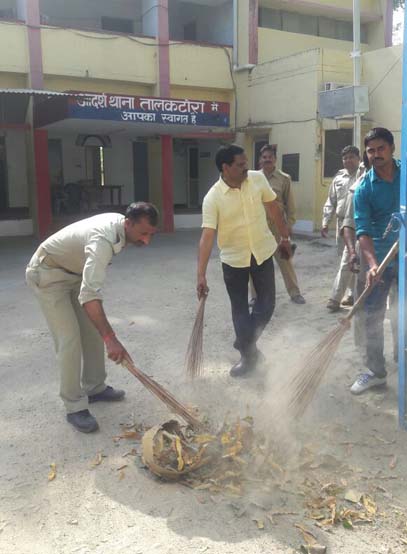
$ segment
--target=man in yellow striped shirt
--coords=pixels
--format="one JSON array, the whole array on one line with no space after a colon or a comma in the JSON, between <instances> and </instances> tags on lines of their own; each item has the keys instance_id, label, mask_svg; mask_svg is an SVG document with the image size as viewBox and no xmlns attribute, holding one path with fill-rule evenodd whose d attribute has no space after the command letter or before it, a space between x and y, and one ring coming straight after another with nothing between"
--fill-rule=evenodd
<instances>
[{"instance_id":1,"label":"man in yellow striped shirt","mask_svg":"<svg viewBox=\"0 0 407 554\"><path fill-rule=\"evenodd\" d=\"M275 287L273 255L278 248L283 257L289 258L291 254L289 232L274 192L261 172L248 170L248 161L243 149L236 145L226 145L219 149L216 156L216 164L221 177L210 189L203 201L203 212L202 233L199 248L197 286L198 297L208 293L206 274L207 266L216 235L219 246L225 284L231 301L232 316L236 337L234 345L241 355L241 359L232 367L230 374L234 377L242 376L255 368L261 358L256 343L273 313L275 305ZM248 301L248 290L249 276L251 276L257 296L255 303L250 312ZM275 224L281 237L278 245L268 226L267 215Z\"/></svg>"}]
</instances>

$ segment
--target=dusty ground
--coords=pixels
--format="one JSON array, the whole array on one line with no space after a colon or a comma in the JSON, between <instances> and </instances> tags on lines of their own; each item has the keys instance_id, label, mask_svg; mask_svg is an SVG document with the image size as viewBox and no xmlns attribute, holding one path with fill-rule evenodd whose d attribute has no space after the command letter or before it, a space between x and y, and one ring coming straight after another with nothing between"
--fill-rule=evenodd
<instances>
[{"instance_id":1,"label":"dusty ground","mask_svg":"<svg viewBox=\"0 0 407 554\"><path fill-rule=\"evenodd\" d=\"M0 432L0 552L6 554L96 554L254 553L293 553L304 542L295 524L306 525L333 554L394 553L407 552L406 434L397 425L397 367L389 362L389 388L384 392L371 392L354 399L347 390L361 365L349 333L345 338L309 412L300 423L296 438L289 439L307 444L316 459L329 461L316 464L314 477L322 485L332 481L372 495L381 513L374 522L349 530L339 526L326 533L305 516L304 498L288 488L267 499L267 510L296 511L296 515L277 516L260 531L249 514L236 513L236 499L158 481L132 456L122 457L135 446L131 441L113 441L123 423L136 422L148 426L169 419L167 410L124 369L109 365L109 382L127 390L126 401L117 405L95 405L92 409L100 424L100 432L89 437L76 432L64 421L64 411L58 396L58 379L50 337L35 300L24 282L24 267L36 243L21 239L0 242L0 373L1 377ZM207 302L205 334L205 377L192 385L184 377L183 360L196 309L194 292L195 260L198 232L183 231L172 236L158 235L149 249L129 249L115 259L108 273L105 308L116 330L139 366L183 400L200 406L215 421L222 422L227 411L234 415L252 413L257 427L268 429L268 413L280 376L292 370L304 353L335 325L336 317L324 309L337 263L334 244L299 240L295 261L307 306L296 306L289 301L277 269L277 306L274 318L261 340L261 347L269 359L269 368L246 380L231 380L227 371L237 357L233 349L229 306L216 253L211 261L209 272L210 295ZM56 463L56 479L48 482L50 463ZM100 451L104 456L100 464L92 467L92 462ZM303 478L297 470L292 483Z\"/></svg>"}]
</instances>

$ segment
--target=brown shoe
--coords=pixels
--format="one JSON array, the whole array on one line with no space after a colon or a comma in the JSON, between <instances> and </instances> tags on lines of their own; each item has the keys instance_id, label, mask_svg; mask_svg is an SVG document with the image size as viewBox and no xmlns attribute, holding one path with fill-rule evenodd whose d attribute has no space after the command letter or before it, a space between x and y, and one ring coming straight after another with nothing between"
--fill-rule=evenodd
<instances>
[{"instance_id":1,"label":"brown shoe","mask_svg":"<svg viewBox=\"0 0 407 554\"><path fill-rule=\"evenodd\" d=\"M332 312L336 312L340 310L340 304L338 301L331 299L330 298L326 306L328 310L329 310Z\"/></svg>"}]
</instances>

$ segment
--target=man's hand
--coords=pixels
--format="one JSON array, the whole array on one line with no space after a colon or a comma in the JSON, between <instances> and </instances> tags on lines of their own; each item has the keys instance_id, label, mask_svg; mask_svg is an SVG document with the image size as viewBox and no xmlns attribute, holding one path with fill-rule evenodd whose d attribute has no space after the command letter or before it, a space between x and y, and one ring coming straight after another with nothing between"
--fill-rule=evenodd
<instances>
[{"instance_id":1,"label":"man's hand","mask_svg":"<svg viewBox=\"0 0 407 554\"><path fill-rule=\"evenodd\" d=\"M131 361L131 357L115 335L113 335L106 338L105 342L108 358L115 362L116 364L120 364L124 359Z\"/></svg>"},{"instance_id":2,"label":"man's hand","mask_svg":"<svg viewBox=\"0 0 407 554\"><path fill-rule=\"evenodd\" d=\"M290 240L287 238L281 238L278 248L279 253L282 259L288 260L292 256L291 245Z\"/></svg>"},{"instance_id":3,"label":"man's hand","mask_svg":"<svg viewBox=\"0 0 407 554\"><path fill-rule=\"evenodd\" d=\"M197 285L197 291L198 299L200 300L203 296L207 296L209 289L207 285L206 275L200 276L198 274Z\"/></svg>"},{"instance_id":4,"label":"man's hand","mask_svg":"<svg viewBox=\"0 0 407 554\"><path fill-rule=\"evenodd\" d=\"M357 255L355 251L351 251L350 254L349 264L349 268L351 272L356 274L360 272L360 259L358 255Z\"/></svg>"},{"instance_id":5,"label":"man's hand","mask_svg":"<svg viewBox=\"0 0 407 554\"><path fill-rule=\"evenodd\" d=\"M367 287L371 287L377 284L381 280L379 274L378 276L377 271L379 266L377 264L370 267L370 268L366 275L366 285Z\"/></svg>"},{"instance_id":6,"label":"man's hand","mask_svg":"<svg viewBox=\"0 0 407 554\"><path fill-rule=\"evenodd\" d=\"M329 233L328 226L323 226L321 229L321 236L324 238L328 238Z\"/></svg>"}]
</instances>

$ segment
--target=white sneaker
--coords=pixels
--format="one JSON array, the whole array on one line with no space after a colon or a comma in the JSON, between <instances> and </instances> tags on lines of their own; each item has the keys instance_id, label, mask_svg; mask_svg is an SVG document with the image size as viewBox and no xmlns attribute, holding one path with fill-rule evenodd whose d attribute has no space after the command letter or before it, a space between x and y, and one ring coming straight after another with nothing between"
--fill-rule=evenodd
<instances>
[{"instance_id":1,"label":"white sneaker","mask_svg":"<svg viewBox=\"0 0 407 554\"><path fill-rule=\"evenodd\" d=\"M386 382L386 377L381 378L376 376L372 373L363 373L359 375L351 387L350 390L352 394L358 395L371 388L385 386L387 381Z\"/></svg>"}]
</instances>

